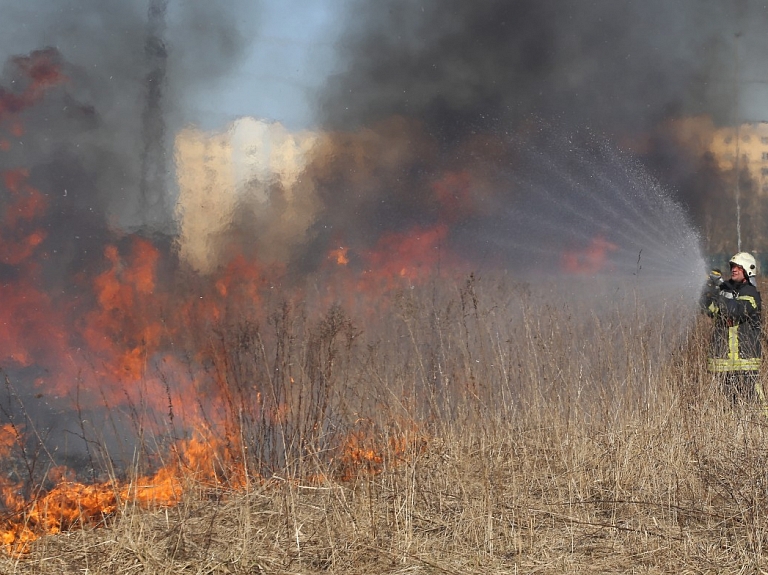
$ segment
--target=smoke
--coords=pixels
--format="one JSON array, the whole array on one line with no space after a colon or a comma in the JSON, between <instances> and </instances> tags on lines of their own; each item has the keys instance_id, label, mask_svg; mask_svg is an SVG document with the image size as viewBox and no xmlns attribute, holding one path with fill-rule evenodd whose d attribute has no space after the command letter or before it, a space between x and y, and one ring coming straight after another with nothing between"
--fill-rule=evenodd
<instances>
[{"instance_id":1,"label":"smoke","mask_svg":"<svg viewBox=\"0 0 768 575\"><path fill-rule=\"evenodd\" d=\"M20 118L25 134L14 139L8 153L2 155L0 169L26 167L31 170L30 180L50 195L56 214L52 225L81 230L83 221L94 221L103 228L167 233L172 231L173 177L162 158L172 144L163 140L190 119L185 116L185 97L230 71L249 45L244 27L254 25L255 7L235 1L215 5L199 0L176 3L159 2L108 0L66 0L59 2L1 3L5 16L0 26L0 57L7 62L0 84L8 93L17 90L21 74L10 58L48 48L67 79Z\"/></svg>"},{"instance_id":2,"label":"smoke","mask_svg":"<svg viewBox=\"0 0 768 575\"><path fill-rule=\"evenodd\" d=\"M386 224L402 230L436 216L434 183L447 171L471 173L472 213L457 216L459 223L515 203L520 189L504 176L515 170L514 146L545 127L554 154L568 148L567 140L587 128L608 138L642 158L648 170L688 208L698 227L713 235L711 249L733 249L713 219L722 218L735 175L721 172L711 156L681 140L671 124L682 118L709 117L710 129L744 120L766 120L754 115L759 103L768 103L768 93L757 80L768 77L768 66L762 57L768 42L762 31L768 23L768 11L762 2L701 0L631 2L627 0L532 0L468 2L457 0L412 3L405 0L382 2L362 0L352 7L339 47L339 72L329 79L317 104L325 128L340 138L339 151L319 153L314 174L329 207L317 228L318 237L327 237L332 226L336 234L367 234ZM351 198L345 191L355 189L349 172L340 167L329 175L328 158L336 162L352 147L373 158L366 171L377 176ZM394 169L370 154L373 140L390 150L416 144L431 151L429 160L408 152ZM395 145L389 127L393 120L409 126ZM344 222L362 222L359 227Z\"/></svg>"},{"instance_id":3,"label":"smoke","mask_svg":"<svg viewBox=\"0 0 768 575\"><path fill-rule=\"evenodd\" d=\"M165 140L187 122L185 99L201 87L230 72L248 46L247 28L254 28L258 13L254 4L236 0L213 4L205 1L78 0L14 2L0 0L0 61L5 62L0 73L0 239L0 288L6 305L2 320L3 365L12 380L23 382L15 394L26 407L20 417L34 417L53 429L76 429L68 400L54 382L63 382L73 389L82 380L66 370L85 341L87 314L95 305L91 280L118 266L118 257L106 258L105 245L117 245L122 252L136 244L131 236L152 236L155 248L170 254L174 229L174 176L171 165L165 159L173 143ZM90 357L95 366L75 366L75 373L104 370L104 363ZM8 417L15 400L5 399L3 414ZM104 337L121 338L120 329ZM150 3L161 10L151 14ZM125 318L136 312L125 308ZM112 315L123 313L115 307Z\"/></svg>"},{"instance_id":4,"label":"smoke","mask_svg":"<svg viewBox=\"0 0 768 575\"><path fill-rule=\"evenodd\" d=\"M723 3L712 0L684 0L672 4L657 0L642 2L599 0L587 3L579 1L526 0L467 3L458 1L413 3L402 0L386 2L359 2L351 13L347 32L341 43L341 72L331 80L320 105L329 126L350 129L396 114L418 117L428 123L430 131L448 138L483 125L513 125L532 114L613 133L646 129L665 118L706 113L721 121L732 120L737 33L743 46L740 65L744 79L758 74L761 60L757 42L767 43L759 31L768 21L768 14L762 2Z\"/></svg>"},{"instance_id":5,"label":"smoke","mask_svg":"<svg viewBox=\"0 0 768 575\"><path fill-rule=\"evenodd\" d=\"M180 313L161 317L173 286L160 286L151 273L159 252L169 253L174 230L168 141L186 122L185 97L217 81L243 56L248 40L244 29L255 8L244 0L42 0L22 4L1 0L0 57L7 62L0 77L0 172L15 174L16 199L0 199L5 217L15 219L14 259L6 241L0 287L28 307L7 306L4 360L24 372L24 404L34 390L52 390L86 380L80 368L100 373L97 379L111 380L112 402L125 383L145 381L145 361L179 348L178 333L201 331L185 323L187 308L194 308L206 322L223 316L228 301L259 309L258 286L267 282L253 256L254 245L290 261L301 278L308 269L324 268L331 250L347 285L375 296L392 278L420 281L438 266L462 259L470 270L485 262L526 265L543 224L566 227L550 234L544 266L603 271L604 258L622 256L621 270L638 274L641 262L634 237L644 237L636 219L610 219L623 207L645 209L645 197L615 196L615 202L600 202L619 186L631 190L642 170L604 167L606 153L580 150L572 161L581 172L575 181L567 168L547 170L544 161L534 166L535 184L554 198L553 205L578 185L583 196L571 198L589 217L572 217L563 201L547 223L533 219L518 209L528 190L524 178L528 140L545 150L541 156L558 168L572 146L561 135L586 127L635 144L650 142L642 152L663 179L695 189L699 160L679 152L684 146L663 128L678 117L709 113L718 123L732 120L730 98L735 79L730 64L743 23L766 18L715 1L360 1L353 6L340 46L340 70L318 98L323 131L314 138L311 160L302 176L251 182L258 198L247 203L232 196L222 237L233 243L231 262L205 261L205 269L225 276L214 279L215 289L178 306ZM673 214L666 227L658 219L643 257L662 258L666 238L691 246L685 216L652 183L645 187L662 199L646 215ZM17 102L31 81L29 61L57 70L58 81L28 108ZM209 153L202 139L195 166L180 172L206 183ZM201 218L221 211L219 189L196 198ZM286 154L304 166L304 145L286 136ZM40 407L41 419L52 420L59 397ZM120 238L137 231L164 241L139 242L136 237ZM81 344L93 366L78 365ZM680 196L694 204L701 197L684 191ZM59 328L42 346L39 334ZM604 184L593 193L590 182L599 177ZM21 265L34 247L34 265ZM556 128L542 131L541 117Z\"/></svg>"}]
</instances>

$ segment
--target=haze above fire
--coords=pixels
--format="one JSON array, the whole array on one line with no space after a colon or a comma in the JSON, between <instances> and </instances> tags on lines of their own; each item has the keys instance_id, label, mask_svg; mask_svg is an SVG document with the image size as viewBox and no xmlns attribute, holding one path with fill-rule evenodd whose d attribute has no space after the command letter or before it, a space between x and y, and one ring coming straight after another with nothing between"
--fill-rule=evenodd
<instances>
[{"instance_id":1,"label":"haze above fire","mask_svg":"<svg viewBox=\"0 0 768 575\"><path fill-rule=\"evenodd\" d=\"M768 18L763 3L752 0L729 3L687 0L670 4L658 0L609 2L546 1L486 2L476 5L454 1L422 3L326 0L312 3L263 1L256 3L229 0L210 9L202 2L169 2L169 44L176 92L221 120L241 113L280 121L292 129L315 127L323 118L360 122L375 114L405 110L416 116L425 108L472 111L477 109L492 122L532 111L566 116L578 122L601 120L610 126L641 123L671 114L709 113L721 121L733 121L735 86L740 75L742 115L752 120L764 119L754 112L768 68L762 57L767 41L761 33ZM140 0L126 2L82 0L16 2L3 0L0 45L1 59L51 45L59 48L68 62L99 67L105 78L119 79L127 58L141 55L147 2ZM337 45L336 73L328 78L326 91L301 97L295 94L314 90L318 75L335 69L327 50ZM314 96L322 105L315 120L307 111L289 110L310 104ZM278 108L265 102L265 93L288 101Z\"/></svg>"},{"instance_id":2,"label":"haze above fire","mask_svg":"<svg viewBox=\"0 0 768 575\"><path fill-rule=\"evenodd\" d=\"M376 250L392 234L440 237L443 247L472 260L485 249L475 229L506 231L497 205L514 206L519 192L508 176L516 167L514 151L542 119L556 126L550 137L558 140L586 125L634 151L666 188L672 189L701 225L710 214L706 206L729 189L729 176L681 143L668 122L703 113L720 122L732 122L747 109L747 100L759 92L762 70L760 25L768 20L762 4L686 0L670 5L659 0L648 2L487 2L477 5L453 1L415 4L394 0L387 2L364 1L346 4L337 47L337 71L315 95L318 144L307 156L306 169L293 191L271 183L253 187L288 206L274 212L290 213L287 197L303 200L301 229L289 234L294 244L282 260L302 274L323 267L331 250L351 248L350 257ZM162 233L168 247L179 229L174 186L181 174L170 174L164 205L152 206L152 228L138 188L143 171L141 116L146 97L146 3L138 2L68 0L56 3L7 4L6 32L0 41L4 54L19 48L54 46L68 80L24 117L26 133L0 161L5 168L30 168L30 183L41 188L53 201L48 238L66 267L82 268L70 258L89 259L114 232ZM253 63L254 41L272 31L258 26L264 13L278 14L271 2L256 7L234 0L214 9L202 1L179 3L170 0L165 44L168 50L167 79L161 103L169 141L189 119L187 104L225 78L248 74L241 62ZM239 219L221 236L243 248L263 243L264 226L235 209ZM3 85L13 87L17 72L8 64ZM316 7L312 21L328 26ZM293 222L269 222L283 231ZM322 4L330 13L340 5L330 2ZM446 230L433 236L426 232L439 226ZM218 253L241 253L225 246Z\"/></svg>"},{"instance_id":3,"label":"haze above fire","mask_svg":"<svg viewBox=\"0 0 768 575\"><path fill-rule=\"evenodd\" d=\"M578 1L527 0L469 3L456 0L412 3L406 0L368 1L358 2L348 15L340 58L346 71L330 79L323 101L328 120L335 126L360 126L395 113L421 117L443 136L491 125L506 129L530 113L557 118L571 125L587 125L616 134L631 130L646 130L662 119L684 115L710 114L719 122L732 122L746 114L752 120L765 120L764 111L756 117L734 108L737 82L753 103L759 87L768 77L768 67L763 56L768 45L764 32L768 19L765 3L751 0L727 3L711 0L682 0L678 2L617 0Z\"/></svg>"},{"instance_id":4,"label":"haze above fire","mask_svg":"<svg viewBox=\"0 0 768 575\"><path fill-rule=\"evenodd\" d=\"M296 38L302 21L308 25L306 43L284 43L271 54L295 53L290 61L314 62L310 53L336 43L335 73L309 99L315 103L313 125L321 135L294 197L305 198L312 211L292 237L303 239L283 259L303 272L317 269L340 244L363 251L374 249L384 236L450 223L446 244L460 251L474 226L503 230L491 205L515 203L515 193L504 174L514 167L511 151L539 117L556 126L552 139L588 126L638 154L656 177L679 197L701 227L712 214L708 206L730 188L730 177L680 143L667 122L704 113L720 123L735 122L759 93L763 72L761 23L768 23L762 4L687 0L676 3L537 1L467 3L457 2L325 2L293 18L275 3L228 2L213 9L205 2L168 3L167 74L161 104L169 142L189 122L208 123L189 115L191 101L213 101L218 85L233 87L232 78L242 79L240 103L253 98L252 114L260 117L261 88L246 79L270 69L259 39L274 37L273 22ZM3 53L55 45L70 80L25 119L29 127L23 150L17 147L3 159L11 166L35 166L30 178L63 205L51 226L66 230L88 228L76 244L62 232L60 252L82 253L83 237L95 237L89 252L100 249L106 229L175 235L178 230L175 183L182 175L169 174L164 204L151 207L152 227L139 188L143 168L141 116L146 96L146 2L68 0L56 3L7 4L6 32L0 41ZM242 245L263 244L263 225L248 225L247 219L231 223ZM328 24L329 14L343 14L337 29ZM277 201L288 192L267 184ZM225 118L232 101L224 97L221 113ZM13 72L8 66L4 85L12 86ZM464 199L445 203L451 193ZM318 41L318 29L329 35Z\"/></svg>"}]
</instances>

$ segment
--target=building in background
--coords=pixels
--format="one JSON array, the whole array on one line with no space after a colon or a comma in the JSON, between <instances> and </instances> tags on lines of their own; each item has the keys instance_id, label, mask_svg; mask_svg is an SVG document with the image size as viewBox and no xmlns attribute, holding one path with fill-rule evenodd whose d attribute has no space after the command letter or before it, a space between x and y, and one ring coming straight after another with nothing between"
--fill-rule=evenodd
<instances>
[{"instance_id":1,"label":"building in background","mask_svg":"<svg viewBox=\"0 0 768 575\"><path fill-rule=\"evenodd\" d=\"M759 195L768 195L768 122L761 122L757 123L746 123L736 127L725 127L715 130L711 141L710 150L718 161L721 171L726 171L738 169L747 170L756 186Z\"/></svg>"},{"instance_id":2,"label":"building in background","mask_svg":"<svg viewBox=\"0 0 768 575\"><path fill-rule=\"evenodd\" d=\"M768 122L747 122L734 127L721 127L714 130L709 147L722 173L733 173L732 186L733 201L739 203L738 217L741 234L741 248L754 254L758 260L761 274L766 273L768 261L768 229L765 218L768 212ZM712 256L718 260L727 261L729 254L739 248L734 240L731 249Z\"/></svg>"},{"instance_id":3,"label":"building in background","mask_svg":"<svg viewBox=\"0 0 768 575\"><path fill-rule=\"evenodd\" d=\"M193 128L183 129L175 139L176 172L179 190L176 211L179 232L178 243L180 258L198 272L207 273L220 264L233 238L246 236L258 255L268 260L286 258L293 244L302 240L315 210L313 198L307 196L308 186L301 192L296 191L296 184L308 161L309 154L318 137L312 132L291 133L279 123L245 117L233 122L225 131L212 133Z\"/></svg>"}]
</instances>

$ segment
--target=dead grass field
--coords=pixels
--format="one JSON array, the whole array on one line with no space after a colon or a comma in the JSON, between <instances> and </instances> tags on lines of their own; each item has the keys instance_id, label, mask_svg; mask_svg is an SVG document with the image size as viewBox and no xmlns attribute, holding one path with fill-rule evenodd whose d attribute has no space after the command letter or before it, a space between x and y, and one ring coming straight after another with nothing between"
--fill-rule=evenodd
<instances>
[{"instance_id":1,"label":"dead grass field","mask_svg":"<svg viewBox=\"0 0 768 575\"><path fill-rule=\"evenodd\" d=\"M334 308L318 321L284 308L269 323L234 326L224 331L213 364L229 371L224 379L242 407L256 390L270 393L286 415L268 421L240 408L235 432L250 449L246 487L200 481L189 475L180 504L147 509L127 500L100 524L37 539L25 555L0 557L0 573L188 573L192 574L257 573L431 573L760 573L768 570L768 421L757 405L729 405L704 369L707 323L702 317L681 336L678 327L692 310L654 298L588 296L577 302L524 283L471 278L460 285L418 288L393 295L387 311L374 322L367 316ZM349 458L351 436L360 450L376 454L368 458Z\"/></svg>"}]
</instances>

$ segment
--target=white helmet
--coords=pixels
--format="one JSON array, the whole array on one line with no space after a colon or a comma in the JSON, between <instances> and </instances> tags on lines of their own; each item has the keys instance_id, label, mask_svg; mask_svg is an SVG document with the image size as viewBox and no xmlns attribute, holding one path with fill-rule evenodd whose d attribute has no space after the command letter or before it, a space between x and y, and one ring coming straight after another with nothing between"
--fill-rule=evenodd
<instances>
[{"instance_id":1,"label":"white helmet","mask_svg":"<svg viewBox=\"0 0 768 575\"><path fill-rule=\"evenodd\" d=\"M750 253L744 252L739 252L730 259L729 264L740 266L744 271L750 283L754 283L751 278L755 278L757 273L756 260Z\"/></svg>"}]
</instances>

